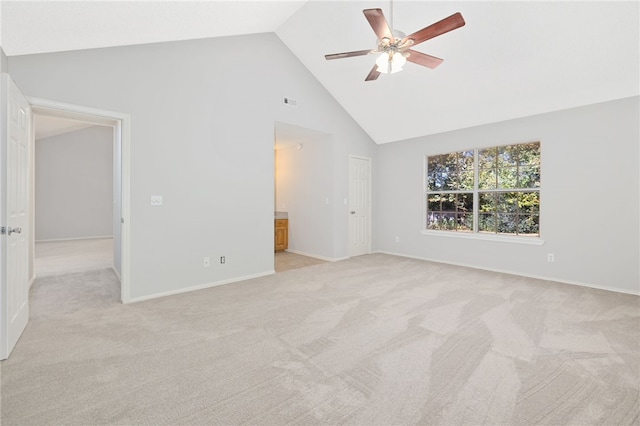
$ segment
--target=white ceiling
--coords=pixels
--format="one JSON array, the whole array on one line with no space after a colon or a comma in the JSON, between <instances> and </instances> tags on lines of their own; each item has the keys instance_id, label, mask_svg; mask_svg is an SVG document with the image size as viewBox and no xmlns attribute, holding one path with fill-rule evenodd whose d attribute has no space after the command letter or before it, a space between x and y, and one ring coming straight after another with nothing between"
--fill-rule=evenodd
<instances>
[{"instance_id":1,"label":"white ceiling","mask_svg":"<svg viewBox=\"0 0 640 426\"><path fill-rule=\"evenodd\" d=\"M124 1L86 0L10 1L2 0L2 48L8 56L70 50L214 37L267 32L273 32L306 2L297 0L274 1L265 0L259 1L191 1L179 0L157 1L142 0Z\"/></svg>"},{"instance_id":2,"label":"white ceiling","mask_svg":"<svg viewBox=\"0 0 640 426\"><path fill-rule=\"evenodd\" d=\"M94 124L72 120L53 117L43 115L35 114L35 126L35 140L38 140L82 129L93 126Z\"/></svg>"},{"instance_id":3,"label":"white ceiling","mask_svg":"<svg viewBox=\"0 0 640 426\"><path fill-rule=\"evenodd\" d=\"M445 59L435 71L409 62L401 73L381 76L374 82L363 81L376 60L373 55L329 61L324 60L324 54L375 48L375 35L362 13L362 9L380 7L390 20L390 3L377 1L149 1L110 2L88 0L83 1L2 1L1 24L1 46L8 56L25 54L264 32L274 32L377 143L384 143L625 97L638 95L640 66L639 2L594 2L578 1L556 2L416 1L394 0L393 5L394 28L409 34L459 11L465 19L466 26L418 45L415 49Z\"/></svg>"}]
</instances>

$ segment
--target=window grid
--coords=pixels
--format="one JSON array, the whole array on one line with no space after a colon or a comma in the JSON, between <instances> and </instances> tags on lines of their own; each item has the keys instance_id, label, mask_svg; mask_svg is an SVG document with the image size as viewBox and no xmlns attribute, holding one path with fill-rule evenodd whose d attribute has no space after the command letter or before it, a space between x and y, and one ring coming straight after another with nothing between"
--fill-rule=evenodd
<instances>
[{"instance_id":1,"label":"window grid","mask_svg":"<svg viewBox=\"0 0 640 426\"><path fill-rule=\"evenodd\" d=\"M531 142L455 152L426 157L425 225L427 230L439 230L479 234L507 235L526 237L539 237L540 169L540 142ZM466 156L473 151L473 189L444 189L441 180L457 188L461 186L462 176L469 177L461 168L460 158ZM493 170L493 181L486 190L486 176L481 172ZM471 195L471 210L466 203L460 204L459 200L461 195ZM481 152L488 157L492 156L489 168L484 161L481 168ZM429 167L433 162L434 158L438 162L433 173ZM452 170L449 166L453 156L456 167ZM441 208L448 198L448 209ZM448 179L452 173L456 179ZM501 182L501 177L507 180ZM434 209L437 204L440 208ZM488 203L490 208L485 208ZM531 151L523 153L527 149Z\"/></svg>"}]
</instances>

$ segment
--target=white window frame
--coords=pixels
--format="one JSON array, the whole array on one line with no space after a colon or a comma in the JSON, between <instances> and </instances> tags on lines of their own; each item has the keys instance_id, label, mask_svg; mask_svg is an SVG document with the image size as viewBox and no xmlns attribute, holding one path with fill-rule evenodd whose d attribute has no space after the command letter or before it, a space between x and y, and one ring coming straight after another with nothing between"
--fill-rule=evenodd
<instances>
[{"instance_id":1,"label":"white window frame","mask_svg":"<svg viewBox=\"0 0 640 426\"><path fill-rule=\"evenodd\" d=\"M428 236L434 236L458 238L473 240L495 241L511 243L534 245L541 245L545 243L542 237L542 228L539 229L538 236L510 235L486 233L480 233L478 230L479 214L479 192L504 192L504 189L479 190L479 151L483 149L531 143L539 143L542 148L542 141L530 141L499 145L495 145L479 148L457 149L444 153L427 154L423 155L423 164L422 179L423 183L422 200L422 221L420 234ZM447 154L453 152L472 151L474 152L474 186L472 190L473 194L474 218L472 232L466 232L443 230L434 230L426 229L428 204L427 198L428 188L428 181L427 177L428 167L428 157ZM541 193L541 184L538 188L528 188L525 190ZM459 193L466 193L471 192L468 190L460 190ZM511 192L518 192L524 189L518 189ZM539 216L542 216L540 209Z\"/></svg>"}]
</instances>

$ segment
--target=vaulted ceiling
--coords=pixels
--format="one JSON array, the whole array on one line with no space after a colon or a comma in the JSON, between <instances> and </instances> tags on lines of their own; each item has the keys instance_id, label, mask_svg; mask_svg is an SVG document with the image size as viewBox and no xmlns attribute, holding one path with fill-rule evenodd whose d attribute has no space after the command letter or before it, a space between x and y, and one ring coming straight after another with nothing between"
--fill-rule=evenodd
<instances>
[{"instance_id":1,"label":"vaulted ceiling","mask_svg":"<svg viewBox=\"0 0 640 426\"><path fill-rule=\"evenodd\" d=\"M640 56L639 5L638 1L616 2L469 1L324 1L149 1L107 2L87 1L2 1L0 15L0 43L7 56L113 46L268 32L274 32L372 138L378 144L632 96L639 95ZM376 48L376 37L361 10L380 7L396 29L409 34L459 11L467 22L465 26L420 44L415 50L445 59L435 70L408 63L402 72L392 75L384 74L374 81L363 81L377 58L373 55L327 61L324 54Z\"/></svg>"}]
</instances>

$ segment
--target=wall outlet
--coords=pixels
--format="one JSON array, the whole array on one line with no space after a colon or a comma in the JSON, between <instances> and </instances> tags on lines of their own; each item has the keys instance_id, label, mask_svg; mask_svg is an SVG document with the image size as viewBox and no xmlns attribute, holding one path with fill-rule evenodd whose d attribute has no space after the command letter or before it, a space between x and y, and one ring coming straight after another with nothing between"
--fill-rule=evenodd
<instances>
[{"instance_id":1,"label":"wall outlet","mask_svg":"<svg viewBox=\"0 0 640 426\"><path fill-rule=\"evenodd\" d=\"M221 264L225 264L226 262L226 258L225 256L221 256L220 258L220 262Z\"/></svg>"},{"instance_id":2,"label":"wall outlet","mask_svg":"<svg viewBox=\"0 0 640 426\"><path fill-rule=\"evenodd\" d=\"M204 257L203 260L203 267L209 267L210 265L210 258L208 257Z\"/></svg>"},{"instance_id":3,"label":"wall outlet","mask_svg":"<svg viewBox=\"0 0 640 426\"><path fill-rule=\"evenodd\" d=\"M150 202L151 206L162 206L163 204L163 197L159 195L152 195L150 198Z\"/></svg>"},{"instance_id":4,"label":"wall outlet","mask_svg":"<svg viewBox=\"0 0 640 426\"><path fill-rule=\"evenodd\" d=\"M547 261L551 263L553 263L555 260L554 254L552 253L548 253L547 256Z\"/></svg>"}]
</instances>

